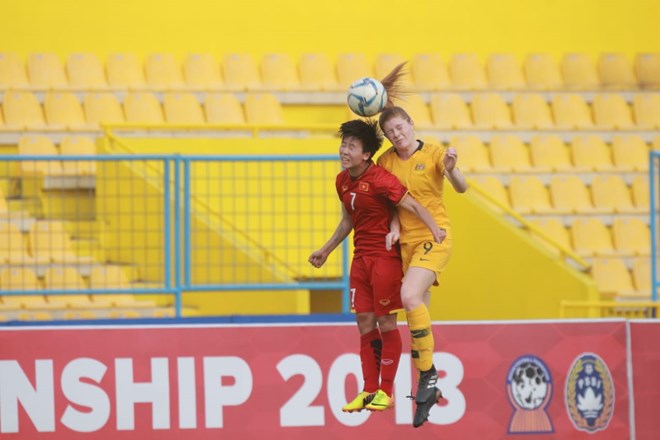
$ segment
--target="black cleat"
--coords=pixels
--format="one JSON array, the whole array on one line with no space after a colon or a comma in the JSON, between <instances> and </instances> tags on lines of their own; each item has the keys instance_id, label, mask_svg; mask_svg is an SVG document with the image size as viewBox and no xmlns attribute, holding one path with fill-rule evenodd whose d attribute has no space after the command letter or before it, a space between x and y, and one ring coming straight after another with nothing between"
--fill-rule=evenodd
<instances>
[{"instance_id":1,"label":"black cleat","mask_svg":"<svg viewBox=\"0 0 660 440\"><path fill-rule=\"evenodd\" d=\"M442 398L442 394L439 388L435 386L438 378L436 369L433 367L429 370L424 372L420 372L419 382L417 392L415 397L415 401L417 405L413 421L413 427L417 428L427 421L431 408Z\"/></svg>"}]
</instances>

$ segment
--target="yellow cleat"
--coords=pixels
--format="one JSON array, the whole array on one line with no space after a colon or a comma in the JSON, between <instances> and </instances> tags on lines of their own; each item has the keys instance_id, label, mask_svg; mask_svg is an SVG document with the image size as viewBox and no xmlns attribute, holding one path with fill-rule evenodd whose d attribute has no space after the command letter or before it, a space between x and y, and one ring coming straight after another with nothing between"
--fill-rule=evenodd
<instances>
[{"instance_id":1,"label":"yellow cleat","mask_svg":"<svg viewBox=\"0 0 660 440\"><path fill-rule=\"evenodd\" d=\"M349 413L362 411L366 406L374 397L377 393L371 393L363 391L358 394L359 395L341 409L344 412L349 412Z\"/></svg>"},{"instance_id":2,"label":"yellow cleat","mask_svg":"<svg viewBox=\"0 0 660 440\"><path fill-rule=\"evenodd\" d=\"M394 404L393 398L389 396L382 390L378 390L374 395L373 399L364 407L370 411L383 411L392 408Z\"/></svg>"}]
</instances>

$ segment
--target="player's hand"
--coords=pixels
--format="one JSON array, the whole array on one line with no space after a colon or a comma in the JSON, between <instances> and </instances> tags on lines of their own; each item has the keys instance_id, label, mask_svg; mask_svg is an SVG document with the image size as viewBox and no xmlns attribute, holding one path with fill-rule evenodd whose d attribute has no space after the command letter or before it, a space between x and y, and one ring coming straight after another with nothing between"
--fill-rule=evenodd
<instances>
[{"instance_id":1,"label":"player's hand","mask_svg":"<svg viewBox=\"0 0 660 440\"><path fill-rule=\"evenodd\" d=\"M389 251L391 250L395 243L399 240L400 236L399 232L395 231L392 231L387 234L385 238L386 250Z\"/></svg>"},{"instance_id":2,"label":"player's hand","mask_svg":"<svg viewBox=\"0 0 660 440\"><path fill-rule=\"evenodd\" d=\"M450 172L456 167L457 159L457 152L455 148L453 147L448 147L445 153L444 160L445 171Z\"/></svg>"},{"instance_id":3,"label":"player's hand","mask_svg":"<svg viewBox=\"0 0 660 440\"><path fill-rule=\"evenodd\" d=\"M310 255L310 256L308 260L314 267L319 268L324 264L327 259L328 255L328 254L319 250L314 252Z\"/></svg>"},{"instance_id":4,"label":"player's hand","mask_svg":"<svg viewBox=\"0 0 660 440\"><path fill-rule=\"evenodd\" d=\"M439 244L443 242L447 235L446 230L442 228L436 227L431 231L434 238L434 241Z\"/></svg>"}]
</instances>

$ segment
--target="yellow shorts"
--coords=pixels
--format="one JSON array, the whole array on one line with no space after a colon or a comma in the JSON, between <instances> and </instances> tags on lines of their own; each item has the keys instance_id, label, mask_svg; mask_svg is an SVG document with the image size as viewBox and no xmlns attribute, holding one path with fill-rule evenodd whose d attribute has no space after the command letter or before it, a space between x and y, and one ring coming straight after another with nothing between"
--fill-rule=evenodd
<instances>
[{"instance_id":1,"label":"yellow shorts","mask_svg":"<svg viewBox=\"0 0 660 440\"><path fill-rule=\"evenodd\" d=\"M425 268L432 271L436 274L436 280L433 285L438 285L438 279L448 264L451 254L452 243L451 239L446 239L440 244L430 241L426 241L401 244L401 249L404 275L410 267L418 267Z\"/></svg>"}]
</instances>

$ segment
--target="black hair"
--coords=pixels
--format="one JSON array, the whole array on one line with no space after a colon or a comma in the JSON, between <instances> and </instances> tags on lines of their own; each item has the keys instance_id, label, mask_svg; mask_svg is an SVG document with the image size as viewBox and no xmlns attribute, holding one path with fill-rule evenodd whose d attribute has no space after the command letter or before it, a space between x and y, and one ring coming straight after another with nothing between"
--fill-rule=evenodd
<instances>
[{"instance_id":1,"label":"black hair","mask_svg":"<svg viewBox=\"0 0 660 440\"><path fill-rule=\"evenodd\" d=\"M371 159L383 144L383 137L378 128L378 122L370 119L365 120L359 119L349 121L345 122L339 127L338 135L343 139L351 136L361 140L363 147L363 152L371 153Z\"/></svg>"}]
</instances>

